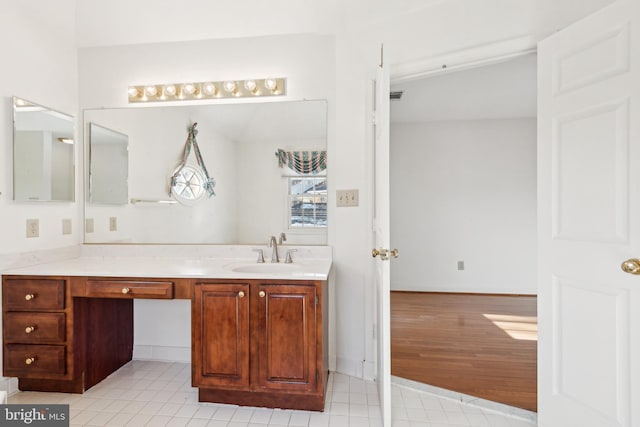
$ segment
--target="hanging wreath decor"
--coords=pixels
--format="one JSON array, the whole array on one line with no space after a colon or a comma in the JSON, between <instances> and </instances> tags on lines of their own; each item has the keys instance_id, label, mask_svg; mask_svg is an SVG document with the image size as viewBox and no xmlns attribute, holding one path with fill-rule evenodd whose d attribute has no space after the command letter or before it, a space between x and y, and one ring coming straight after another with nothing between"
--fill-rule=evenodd
<instances>
[{"instance_id":1,"label":"hanging wreath decor","mask_svg":"<svg viewBox=\"0 0 640 427\"><path fill-rule=\"evenodd\" d=\"M215 195L215 180L209 176L196 140L196 136L198 132L196 122L189 128L188 137L184 148L182 161L171 176L169 195L173 197L181 203L188 205L192 204L199 200L208 192L210 198ZM187 164L188 157L191 152L192 147L196 157L197 165Z\"/></svg>"}]
</instances>

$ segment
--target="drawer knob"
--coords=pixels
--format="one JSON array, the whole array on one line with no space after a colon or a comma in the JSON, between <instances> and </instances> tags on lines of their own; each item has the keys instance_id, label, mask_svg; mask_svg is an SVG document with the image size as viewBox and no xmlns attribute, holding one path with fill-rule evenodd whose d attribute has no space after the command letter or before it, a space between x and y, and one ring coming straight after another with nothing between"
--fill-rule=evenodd
<instances>
[{"instance_id":1,"label":"drawer knob","mask_svg":"<svg viewBox=\"0 0 640 427\"><path fill-rule=\"evenodd\" d=\"M30 301L34 299L35 297L35 295L33 294L26 294L25 296L25 300L28 301Z\"/></svg>"},{"instance_id":2,"label":"drawer knob","mask_svg":"<svg viewBox=\"0 0 640 427\"><path fill-rule=\"evenodd\" d=\"M239 291L238 296L240 297L238 298L243 298L245 296L245 292L243 291Z\"/></svg>"},{"instance_id":3,"label":"drawer knob","mask_svg":"<svg viewBox=\"0 0 640 427\"><path fill-rule=\"evenodd\" d=\"M29 334L35 331L36 327L34 326L28 326L25 328L25 332L28 334Z\"/></svg>"},{"instance_id":4,"label":"drawer knob","mask_svg":"<svg viewBox=\"0 0 640 427\"><path fill-rule=\"evenodd\" d=\"M30 357L26 359L25 362L26 365L30 365L34 363L35 361L35 357Z\"/></svg>"},{"instance_id":5,"label":"drawer knob","mask_svg":"<svg viewBox=\"0 0 640 427\"><path fill-rule=\"evenodd\" d=\"M122 288L122 294L129 294L130 292L130 288L124 287L126 288Z\"/></svg>"},{"instance_id":6,"label":"drawer knob","mask_svg":"<svg viewBox=\"0 0 640 427\"><path fill-rule=\"evenodd\" d=\"M260 297L263 298L266 296L266 292L264 291L260 291L259 294Z\"/></svg>"}]
</instances>

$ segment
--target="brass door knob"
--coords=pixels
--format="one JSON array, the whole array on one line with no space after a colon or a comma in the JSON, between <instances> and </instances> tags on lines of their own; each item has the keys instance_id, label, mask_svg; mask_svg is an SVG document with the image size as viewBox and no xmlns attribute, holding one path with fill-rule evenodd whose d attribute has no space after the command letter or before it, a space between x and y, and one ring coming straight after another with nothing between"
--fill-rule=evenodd
<instances>
[{"instance_id":1,"label":"brass door knob","mask_svg":"<svg viewBox=\"0 0 640 427\"><path fill-rule=\"evenodd\" d=\"M640 275L640 260L636 258L632 258L625 261L621 264L621 269L625 272L630 274L639 275Z\"/></svg>"},{"instance_id":2,"label":"brass door knob","mask_svg":"<svg viewBox=\"0 0 640 427\"><path fill-rule=\"evenodd\" d=\"M130 288L125 288L127 287L123 288L122 289L122 294L129 294L130 292Z\"/></svg>"},{"instance_id":3,"label":"brass door knob","mask_svg":"<svg viewBox=\"0 0 640 427\"><path fill-rule=\"evenodd\" d=\"M373 248L372 251L372 257L375 257L380 256L381 259L384 260L388 259L388 255L389 251L388 249L379 248L381 249L375 248Z\"/></svg>"},{"instance_id":4,"label":"brass door knob","mask_svg":"<svg viewBox=\"0 0 640 427\"><path fill-rule=\"evenodd\" d=\"M26 365L30 365L34 363L35 362L35 358L34 357L30 357L26 359L25 362Z\"/></svg>"},{"instance_id":5,"label":"brass door knob","mask_svg":"<svg viewBox=\"0 0 640 427\"><path fill-rule=\"evenodd\" d=\"M34 294L26 294L25 296L25 300L28 301L32 300L36 297L35 296Z\"/></svg>"},{"instance_id":6,"label":"brass door knob","mask_svg":"<svg viewBox=\"0 0 640 427\"><path fill-rule=\"evenodd\" d=\"M245 292L243 291L239 291L238 296L239 298L243 298L245 296Z\"/></svg>"},{"instance_id":7,"label":"brass door knob","mask_svg":"<svg viewBox=\"0 0 640 427\"><path fill-rule=\"evenodd\" d=\"M375 248L373 249L372 250L372 255L374 258L378 256L380 256L381 260L388 260L390 256L396 259L399 255L399 250L395 248L390 250L388 249L383 248L377 249L379 248Z\"/></svg>"},{"instance_id":8,"label":"brass door knob","mask_svg":"<svg viewBox=\"0 0 640 427\"><path fill-rule=\"evenodd\" d=\"M263 298L266 296L266 292L264 291L260 291L259 294L260 297Z\"/></svg>"},{"instance_id":9,"label":"brass door knob","mask_svg":"<svg viewBox=\"0 0 640 427\"><path fill-rule=\"evenodd\" d=\"M35 331L36 327L34 326L28 326L25 328L25 332L28 334L29 334Z\"/></svg>"}]
</instances>

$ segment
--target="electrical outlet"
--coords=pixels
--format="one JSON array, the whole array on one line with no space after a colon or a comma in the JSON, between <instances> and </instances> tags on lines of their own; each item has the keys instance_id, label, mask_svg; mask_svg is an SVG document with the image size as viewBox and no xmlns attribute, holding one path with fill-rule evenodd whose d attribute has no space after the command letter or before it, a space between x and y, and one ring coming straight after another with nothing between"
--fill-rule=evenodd
<instances>
[{"instance_id":1,"label":"electrical outlet","mask_svg":"<svg viewBox=\"0 0 640 427\"><path fill-rule=\"evenodd\" d=\"M88 233L93 233L94 231L94 219L92 218L87 218L85 222L85 232Z\"/></svg>"},{"instance_id":2,"label":"electrical outlet","mask_svg":"<svg viewBox=\"0 0 640 427\"><path fill-rule=\"evenodd\" d=\"M338 207L354 207L359 205L359 191L356 189L351 189L349 190L337 190L336 194L337 204Z\"/></svg>"},{"instance_id":3,"label":"electrical outlet","mask_svg":"<svg viewBox=\"0 0 640 427\"><path fill-rule=\"evenodd\" d=\"M64 235L68 235L72 234L72 220L70 219L62 219L62 234Z\"/></svg>"},{"instance_id":4,"label":"electrical outlet","mask_svg":"<svg viewBox=\"0 0 640 427\"><path fill-rule=\"evenodd\" d=\"M117 217L110 217L109 220L109 230L112 232L117 231Z\"/></svg>"},{"instance_id":5,"label":"electrical outlet","mask_svg":"<svg viewBox=\"0 0 640 427\"><path fill-rule=\"evenodd\" d=\"M457 269L459 270L463 270L465 269L464 262L465 261L461 260L457 262Z\"/></svg>"},{"instance_id":6,"label":"electrical outlet","mask_svg":"<svg viewBox=\"0 0 640 427\"><path fill-rule=\"evenodd\" d=\"M27 219L26 222L26 237L29 238L35 238L39 237L39 220L37 219Z\"/></svg>"}]
</instances>

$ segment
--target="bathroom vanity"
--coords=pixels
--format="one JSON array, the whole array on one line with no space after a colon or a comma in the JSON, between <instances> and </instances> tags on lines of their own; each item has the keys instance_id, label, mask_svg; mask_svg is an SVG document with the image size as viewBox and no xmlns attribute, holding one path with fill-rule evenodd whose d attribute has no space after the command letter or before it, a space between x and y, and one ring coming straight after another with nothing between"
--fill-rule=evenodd
<instances>
[{"instance_id":1,"label":"bathroom vanity","mask_svg":"<svg viewBox=\"0 0 640 427\"><path fill-rule=\"evenodd\" d=\"M234 257L207 257L199 258L86 256L7 271L3 275L3 367L5 376L18 377L20 390L49 391L81 393L99 382L132 359L134 299L191 299L191 334L192 386L199 388L199 401L323 411L328 373L328 277L331 267L331 258L305 258L303 249L299 258L291 264L257 264L243 248L235 248Z\"/></svg>"}]
</instances>

